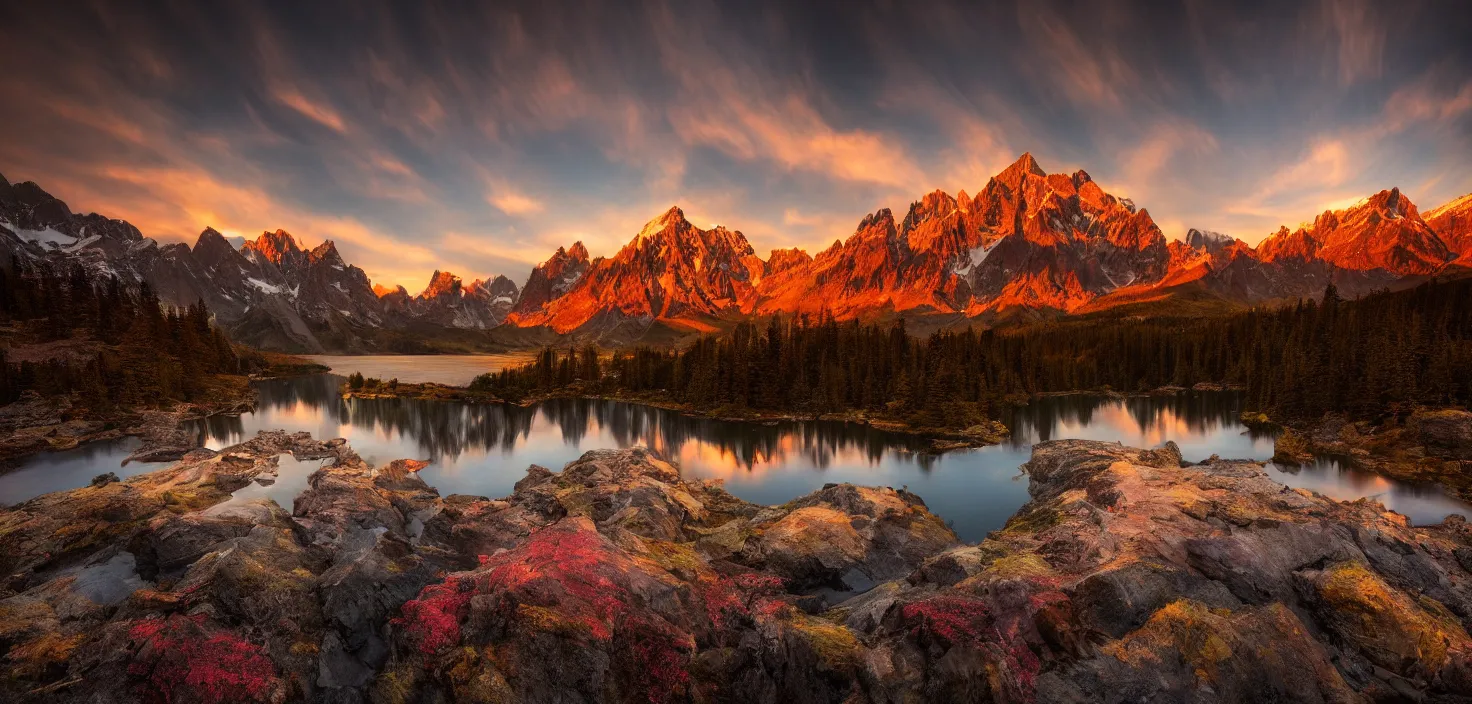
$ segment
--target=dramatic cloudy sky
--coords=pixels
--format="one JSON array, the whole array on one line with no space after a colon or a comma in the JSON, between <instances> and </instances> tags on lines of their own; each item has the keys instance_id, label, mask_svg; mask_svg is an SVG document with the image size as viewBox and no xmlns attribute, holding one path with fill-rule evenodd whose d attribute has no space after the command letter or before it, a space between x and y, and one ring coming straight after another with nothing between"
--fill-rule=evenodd
<instances>
[{"instance_id":1,"label":"dramatic cloudy sky","mask_svg":"<svg viewBox=\"0 0 1472 704\"><path fill-rule=\"evenodd\" d=\"M1350 0L1242 2L1013 2L1001 3L706 1L468 3L347 0L340 2L53 1L0 4L0 172L12 181L35 180L77 209L128 219L159 240L191 240L207 225L241 236L283 227L311 245L330 237L375 280L418 290L436 267L474 278L502 272L520 280L556 247L582 239L594 254L611 254L649 219L677 202L699 226L717 222L744 231L759 251L794 245L815 249L849 233L864 214L881 207L901 209L930 189L974 191L1025 150L1052 172L1085 168L1110 191L1136 199L1173 239L1192 226L1226 231L1254 243L1272 230L1396 184L1425 210L1472 188L1472 3Z\"/></svg>"}]
</instances>

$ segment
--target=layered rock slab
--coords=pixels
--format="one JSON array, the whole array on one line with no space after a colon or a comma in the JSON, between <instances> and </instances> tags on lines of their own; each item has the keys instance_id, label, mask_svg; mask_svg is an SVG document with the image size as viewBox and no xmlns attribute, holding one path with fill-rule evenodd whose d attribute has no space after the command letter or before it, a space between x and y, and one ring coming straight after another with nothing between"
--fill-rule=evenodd
<instances>
[{"instance_id":1,"label":"layered rock slab","mask_svg":"<svg viewBox=\"0 0 1472 704\"><path fill-rule=\"evenodd\" d=\"M23 701L848 701L1454 701L1470 689L1468 619L1472 609L1472 538L1463 520L1417 528L1372 501L1344 503L1275 483L1256 463L1220 461L1188 466L1172 445L1150 452L1097 441L1040 443L1027 466L1032 502L979 545L963 546L920 499L902 490L833 485L775 508L743 502L712 482L685 481L676 468L645 450L593 451L558 472L533 466L508 497L438 496L405 460L373 468L342 442L265 432L223 453L197 452L162 472L38 498L0 514L0 638L6 698ZM324 462L289 510L270 502L232 500L229 492L273 472L281 453Z\"/></svg>"}]
</instances>

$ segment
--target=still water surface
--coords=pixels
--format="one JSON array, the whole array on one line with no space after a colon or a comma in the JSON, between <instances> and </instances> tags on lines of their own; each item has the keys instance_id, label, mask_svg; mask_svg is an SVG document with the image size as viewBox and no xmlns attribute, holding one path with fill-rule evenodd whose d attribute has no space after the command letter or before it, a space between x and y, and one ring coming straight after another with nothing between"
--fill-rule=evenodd
<instances>
[{"instance_id":1,"label":"still water surface","mask_svg":"<svg viewBox=\"0 0 1472 704\"><path fill-rule=\"evenodd\" d=\"M1151 448L1173 439L1190 461L1212 456L1266 460L1274 451L1271 437L1248 433L1238 422L1238 395L1226 392L1189 393L1182 396L1114 399L1074 396L1039 399L1003 418L1015 433L1004 445L930 455L918 439L854 424L831 422L740 423L691 418L666 410L610 401L554 400L528 408L395 399L341 399L338 376L326 374L256 383L261 400L255 413L207 419L196 426L200 444L216 450L246 439L265 429L305 430L320 438L344 437L367 460L378 465L401 457L433 461L420 475L443 494L462 493L497 497L507 495L531 463L557 469L590 449L646 445L675 461L687 477L723 479L733 495L762 504L782 503L832 482L908 487L954 527L963 540L976 541L1003 524L1027 499L1027 480L1019 471L1035 441L1066 438L1098 439ZM1472 516L1472 510L1433 487L1403 484L1326 462L1286 472L1269 466L1276 479L1344 500L1374 495L1418 523L1436 522L1453 511ZM41 493L83 485L95 474L116 470L127 449L97 450L85 459L69 456L64 469L60 452L35 456L22 469L0 478L0 502L12 503ZM308 473L287 457L277 486L241 490L271 497L288 508ZM401 365L378 373L406 380L421 358L396 357Z\"/></svg>"}]
</instances>

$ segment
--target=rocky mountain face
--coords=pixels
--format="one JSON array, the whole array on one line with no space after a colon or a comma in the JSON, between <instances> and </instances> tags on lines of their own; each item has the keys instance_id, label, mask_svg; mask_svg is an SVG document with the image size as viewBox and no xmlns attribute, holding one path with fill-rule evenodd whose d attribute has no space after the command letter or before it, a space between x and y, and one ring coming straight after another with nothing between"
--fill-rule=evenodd
<instances>
[{"instance_id":1,"label":"rocky mountain face","mask_svg":"<svg viewBox=\"0 0 1472 704\"><path fill-rule=\"evenodd\" d=\"M519 324L523 319L540 315L550 302L563 296L578 283L591 265L588 252L580 240L567 249L559 247L552 257L535 267L522 289L510 315L510 320Z\"/></svg>"},{"instance_id":2,"label":"rocky mountain face","mask_svg":"<svg viewBox=\"0 0 1472 704\"><path fill-rule=\"evenodd\" d=\"M864 218L854 235L798 266L785 266L765 278L747 309L759 313L828 311L841 318L891 312L976 314L1018 306L1071 310L1101 294L1137 281L1158 281L1164 274L1169 257L1163 236L1145 211L1103 192L1086 173L1047 175L1029 153L991 180L974 196L936 191L915 202L898 225L887 208Z\"/></svg>"},{"instance_id":3,"label":"rocky mountain face","mask_svg":"<svg viewBox=\"0 0 1472 704\"><path fill-rule=\"evenodd\" d=\"M331 241L307 251L283 230L265 233L236 250L217 232L206 229L194 246L156 244L125 222L76 213L31 182L13 185L0 179L0 252L24 260L66 260L134 282L149 282L166 301L182 304L204 299L236 338L254 345L296 351L369 351L379 330L411 330L419 337L440 329L482 330L507 344L541 344L562 335L616 342L634 340L657 325L685 334L755 314L831 314L841 319L897 315L957 320L1021 309L1081 313L1168 299L1187 290L1245 304L1318 295L1331 280L1349 296L1472 268L1472 195L1425 214L1397 189L1384 190L1351 207L1326 213L1295 229L1282 228L1254 247L1225 234L1191 229L1181 241L1168 241L1145 209L1106 192L1085 172L1049 174L1027 153L972 194L934 191L911 204L900 220L887 208L863 217L852 235L813 256L798 249L775 250L763 261L740 232L721 227L697 228L677 206L651 221L613 257L592 259L582 242L558 250L532 272L522 288L504 277L465 284L453 274L439 271L421 294L374 286L361 270L344 262Z\"/></svg>"},{"instance_id":4,"label":"rocky mountain face","mask_svg":"<svg viewBox=\"0 0 1472 704\"><path fill-rule=\"evenodd\" d=\"M9 701L146 701L165 691L170 701L309 702L505 701L510 702L1262 702L1462 701L1472 685L1472 531L1458 515L1436 525L1413 526L1372 499L1344 503L1274 482L1261 464L1239 461L1184 462L1173 442L1152 451L1081 439L1039 443L1025 467L1032 501L982 543L964 546L913 492L835 483L779 506L758 506L734 497L713 482L692 481L645 448L592 451L557 472L534 465L504 498L440 494L416 474L427 463L400 459L375 467L339 440L268 431L221 452L197 449L169 468L120 481L104 474L91 485L0 509L0 650L6 670L0 692ZM280 479L288 457L321 463L287 510L270 499L234 497L231 492Z\"/></svg>"},{"instance_id":5,"label":"rocky mountain face","mask_svg":"<svg viewBox=\"0 0 1472 704\"><path fill-rule=\"evenodd\" d=\"M411 299L399 314L449 328L474 329L489 329L501 324L513 307L519 292L517 286L504 276L497 276L491 281L477 280L465 286L459 277L447 272L436 271L423 292Z\"/></svg>"},{"instance_id":6,"label":"rocky mountain face","mask_svg":"<svg viewBox=\"0 0 1472 704\"><path fill-rule=\"evenodd\" d=\"M1161 281L1123 288L1089 305L1090 311L1167 295L1178 287L1189 284L1232 301L1253 302L1316 296L1331 282L1347 295L1358 295L1381 289L1413 285L1438 274L1460 275L1472 261L1472 239L1468 235L1472 196L1463 197L1431 212L1437 217L1424 220L1409 198L1392 187L1345 209L1321 213L1313 222L1291 230L1284 226L1254 247L1229 236L1191 230L1184 241L1170 243L1171 260L1168 273Z\"/></svg>"},{"instance_id":7,"label":"rocky mountain face","mask_svg":"<svg viewBox=\"0 0 1472 704\"><path fill-rule=\"evenodd\" d=\"M690 319L718 316L738 310L740 301L749 296L766 267L741 233L718 226L706 231L693 226L677 206L651 221L616 256L596 261L561 294L535 310L519 311L515 323L521 326L547 326L559 333L614 328L627 321L648 322L657 319ZM551 280L552 269L543 274ZM557 255L548 264L557 263Z\"/></svg>"},{"instance_id":8,"label":"rocky mountain face","mask_svg":"<svg viewBox=\"0 0 1472 704\"><path fill-rule=\"evenodd\" d=\"M147 282L164 301L183 306L203 299L234 339L264 348L303 352L371 350L371 336L376 330L420 323L445 327L485 329L501 324L518 297L517 286L503 276L462 287L452 274L453 290L436 292L433 286L419 297L381 295L361 269L346 262L330 239L311 249L302 249L295 237L283 230L266 232L236 249L217 230L206 228L192 247L182 244L160 245L123 221L73 213L68 206L33 183L10 184L0 176L0 254L8 267L13 256L24 262L78 263L97 275L115 275L131 286Z\"/></svg>"},{"instance_id":9,"label":"rocky mountain face","mask_svg":"<svg viewBox=\"0 0 1472 704\"><path fill-rule=\"evenodd\" d=\"M1431 229L1438 234L1451 252L1457 254L1456 264L1463 266L1472 266L1472 193L1462 197L1426 213L1424 219Z\"/></svg>"}]
</instances>

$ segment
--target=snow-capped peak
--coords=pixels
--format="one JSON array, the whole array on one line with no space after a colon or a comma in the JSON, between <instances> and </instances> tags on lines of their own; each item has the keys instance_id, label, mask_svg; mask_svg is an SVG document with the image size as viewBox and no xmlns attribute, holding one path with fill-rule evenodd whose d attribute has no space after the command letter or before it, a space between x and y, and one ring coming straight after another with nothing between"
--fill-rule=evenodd
<instances>
[{"instance_id":1,"label":"snow-capped peak","mask_svg":"<svg viewBox=\"0 0 1472 704\"><path fill-rule=\"evenodd\" d=\"M1424 220L1432 220L1444 214L1466 210L1472 210L1472 193L1468 193L1425 213Z\"/></svg>"}]
</instances>

